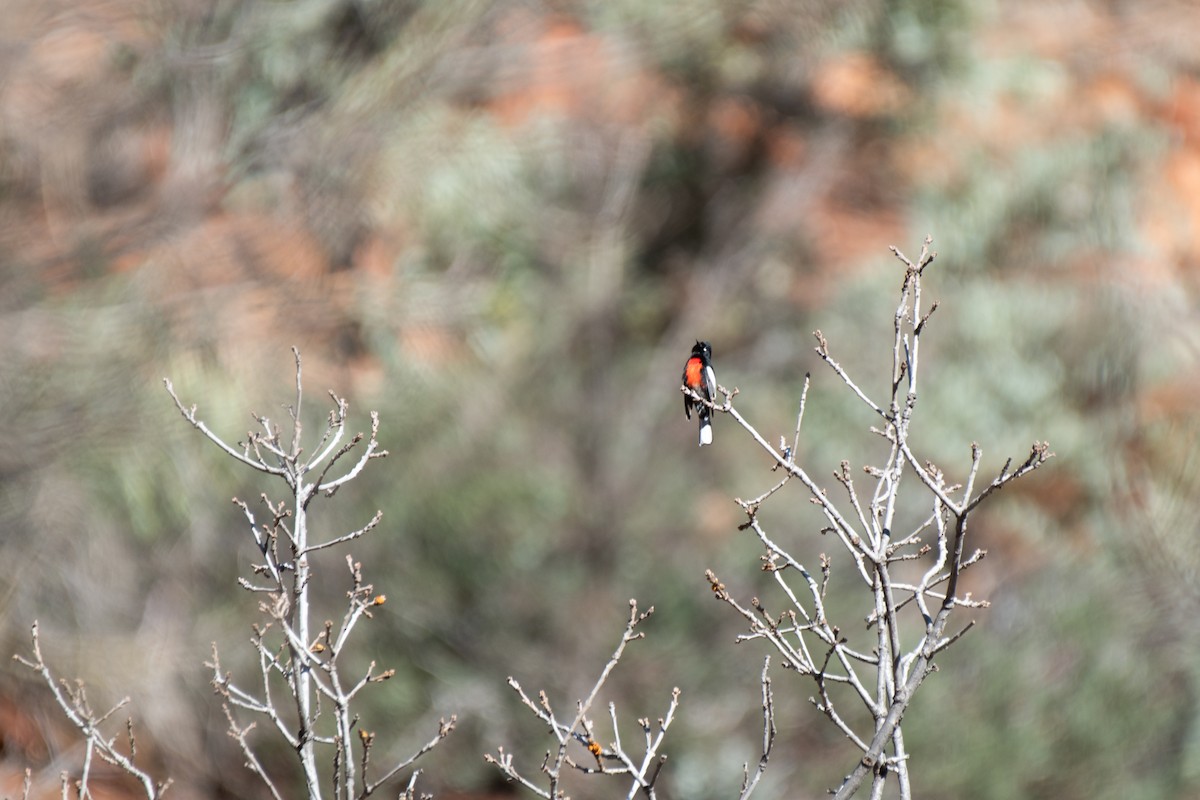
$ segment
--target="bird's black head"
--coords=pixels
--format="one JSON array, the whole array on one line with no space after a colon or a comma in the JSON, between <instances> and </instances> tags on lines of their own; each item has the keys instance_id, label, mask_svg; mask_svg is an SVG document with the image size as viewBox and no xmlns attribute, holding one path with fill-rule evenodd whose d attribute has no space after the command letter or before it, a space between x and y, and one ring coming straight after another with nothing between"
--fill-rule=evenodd
<instances>
[{"instance_id":1,"label":"bird's black head","mask_svg":"<svg viewBox=\"0 0 1200 800\"><path fill-rule=\"evenodd\" d=\"M711 359L712 351L710 343L705 341L697 341L692 350L692 355L701 357L707 361L707 360Z\"/></svg>"}]
</instances>

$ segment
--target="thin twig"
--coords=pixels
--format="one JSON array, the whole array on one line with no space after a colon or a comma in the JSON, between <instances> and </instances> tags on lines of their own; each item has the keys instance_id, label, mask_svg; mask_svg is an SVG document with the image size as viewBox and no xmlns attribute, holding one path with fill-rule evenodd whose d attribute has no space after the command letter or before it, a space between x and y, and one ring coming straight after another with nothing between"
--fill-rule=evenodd
<instances>
[{"instance_id":1,"label":"thin twig","mask_svg":"<svg viewBox=\"0 0 1200 800\"><path fill-rule=\"evenodd\" d=\"M44 659L40 645L39 626L36 621L31 625L32 660L14 654L13 659L37 673L46 684L59 707L68 720L85 738L86 749L85 762L80 783L80 794L86 794L92 752L96 753L106 761L118 767L139 781L148 800L158 800L171 784L171 780L160 783L134 764L131 756L126 756L115 748L115 737L107 737L99 730L99 725L117 711L129 703L129 698L122 699L107 712L97 717L89 706L81 682L73 692L65 681L56 681Z\"/></svg>"},{"instance_id":2,"label":"thin twig","mask_svg":"<svg viewBox=\"0 0 1200 800\"><path fill-rule=\"evenodd\" d=\"M762 752L756 769L752 776L749 772L748 764L743 764L743 781L738 800L747 800L758 785L765 771L771 755L777 733L774 710L774 703L771 682L768 672L771 658L767 656L764 660L760 683L761 687L763 726Z\"/></svg>"},{"instance_id":3,"label":"thin twig","mask_svg":"<svg viewBox=\"0 0 1200 800\"><path fill-rule=\"evenodd\" d=\"M287 474L284 468L271 466L260 460L253 460L233 449L207 427L205 423L196 416L197 408L194 404L186 409L175 393L172 382L164 377L163 382L177 408L186 420L228 455L241 463L254 469L265 473L280 476Z\"/></svg>"}]
</instances>

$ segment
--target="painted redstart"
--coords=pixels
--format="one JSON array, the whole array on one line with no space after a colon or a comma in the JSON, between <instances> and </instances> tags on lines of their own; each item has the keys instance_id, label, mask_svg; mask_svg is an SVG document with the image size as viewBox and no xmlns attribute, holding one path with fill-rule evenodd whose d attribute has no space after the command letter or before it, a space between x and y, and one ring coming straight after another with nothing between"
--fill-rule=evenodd
<instances>
[{"instance_id":1,"label":"painted redstart","mask_svg":"<svg viewBox=\"0 0 1200 800\"><path fill-rule=\"evenodd\" d=\"M716 392L715 374L711 365L712 348L708 342L697 341L685 366L682 379L684 385L708 401L713 402ZM690 421L693 408L697 412L699 423L699 446L712 443L711 409L686 394L684 400L685 414Z\"/></svg>"}]
</instances>

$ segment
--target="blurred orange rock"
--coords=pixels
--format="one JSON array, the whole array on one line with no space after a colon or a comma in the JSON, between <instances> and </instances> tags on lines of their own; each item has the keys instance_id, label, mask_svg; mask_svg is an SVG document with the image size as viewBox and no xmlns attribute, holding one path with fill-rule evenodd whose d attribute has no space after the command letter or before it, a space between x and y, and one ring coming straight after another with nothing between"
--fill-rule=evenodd
<instances>
[{"instance_id":1,"label":"blurred orange rock","mask_svg":"<svg viewBox=\"0 0 1200 800\"><path fill-rule=\"evenodd\" d=\"M814 103L823 110L856 118L878 117L896 113L909 99L909 89L894 75L869 54L858 51L839 55L821 64L817 69L811 84Z\"/></svg>"},{"instance_id":2,"label":"blurred orange rock","mask_svg":"<svg viewBox=\"0 0 1200 800\"><path fill-rule=\"evenodd\" d=\"M635 50L591 32L570 19L556 19L541 24L531 38L508 43L514 48L515 58L498 79L500 88L487 107L504 125L517 126L537 117L580 117L601 122L640 126L649 118L669 113L676 104L674 96L658 74L642 66ZM528 38L527 26L512 25L508 29Z\"/></svg>"}]
</instances>

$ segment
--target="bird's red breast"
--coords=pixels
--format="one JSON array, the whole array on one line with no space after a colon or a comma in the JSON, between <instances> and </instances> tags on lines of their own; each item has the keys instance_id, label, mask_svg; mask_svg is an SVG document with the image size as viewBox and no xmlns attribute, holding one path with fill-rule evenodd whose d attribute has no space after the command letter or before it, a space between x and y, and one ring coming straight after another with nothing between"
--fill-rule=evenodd
<instances>
[{"instance_id":1,"label":"bird's red breast","mask_svg":"<svg viewBox=\"0 0 1200 800\"><path fill-rule=\"evenodd\" d=\"M701 359L697 357L691 357L687 362L685 369L685 382L688 387L695 390L699 390L703 384L703 365Z\"/></svg>"}]
</instances>

